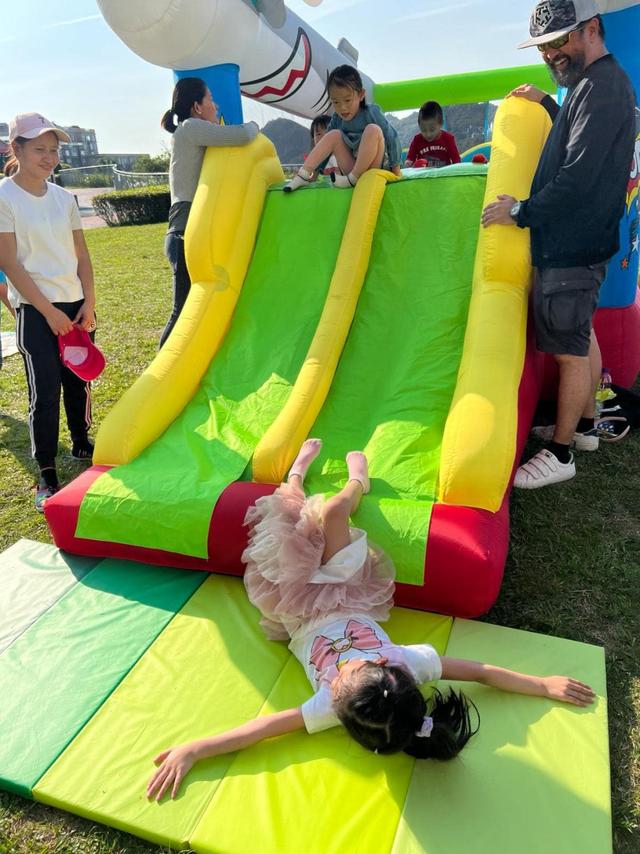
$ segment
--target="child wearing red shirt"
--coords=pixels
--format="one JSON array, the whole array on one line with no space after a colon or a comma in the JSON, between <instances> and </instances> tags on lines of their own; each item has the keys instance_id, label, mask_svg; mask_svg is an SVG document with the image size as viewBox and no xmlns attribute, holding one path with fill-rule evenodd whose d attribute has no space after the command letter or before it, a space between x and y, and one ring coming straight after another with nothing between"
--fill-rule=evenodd
<instances>
[{"instance_id":1,"label":"child wearing red shirt","mask_svg":"<svg viewBox=\"0 0 640 854\"><path fill-rule=\"evenodd\" d=\"M410 167L420 160L425 160L427 166L435 168L461 162L454 135L443 130L443 112L440 104L434 101L428 101L423 104L419 112L418 121L420 132L413 139L410 145L405 166Z\"/></svg>"}]
</instances>

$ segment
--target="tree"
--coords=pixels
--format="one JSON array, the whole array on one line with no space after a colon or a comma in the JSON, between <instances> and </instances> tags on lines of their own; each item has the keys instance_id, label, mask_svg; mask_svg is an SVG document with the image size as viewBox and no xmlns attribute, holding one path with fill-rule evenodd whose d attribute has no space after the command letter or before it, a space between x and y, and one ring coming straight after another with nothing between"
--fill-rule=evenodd
<instances>
[{"instance_id":1,"label":"tree","mask_svg":"<svg viewBox=\"0 0 640 854\"><path fill-rule=\"evenodd\" d=\"M135 160L132 171L137 172L149 173L158 172L169 172L169 160L170 158L168 152L154 157L147 155L141 155Z\"/></svg>"}]
</instances>

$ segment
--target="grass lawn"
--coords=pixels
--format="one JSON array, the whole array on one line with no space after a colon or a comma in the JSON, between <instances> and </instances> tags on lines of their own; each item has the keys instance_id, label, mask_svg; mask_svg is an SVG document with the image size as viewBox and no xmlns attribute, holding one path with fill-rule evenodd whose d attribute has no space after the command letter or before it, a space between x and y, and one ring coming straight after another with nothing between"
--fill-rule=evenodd
<instances>
[{"instance_id":1,"label":"grass lawn","mask_svg":"<svg viewBox=\"0 0 640 854\"><path fill-rule=\"evenodd\" d=\"M640 849L640 505L640 434L617 445L604 446L597 454L581 454L578 460L579 476L570 483L545 490L513 494L511 546L501 595L486 621L605 646L607 658L615 854L636 854ZM152 359L170 307L170 272L162 253L164 225L88 231L87 238L94 263L98 300L98 342L108 358L108 371L94 386L94 414L96 427L122 393ZM0 552L21 537L51 542L44 518L34 511L32 489L35 477L26 422L26 386L20 356L9 357L0 373ZM139 854L161 850L135 838L0 791L0 854ZM70 447L66 428L62 431L58 473L65 482L76 476L82 468L68 458ZM6 312L2 313L4 329L11 328Z\"/></svg>"}]
</instances>

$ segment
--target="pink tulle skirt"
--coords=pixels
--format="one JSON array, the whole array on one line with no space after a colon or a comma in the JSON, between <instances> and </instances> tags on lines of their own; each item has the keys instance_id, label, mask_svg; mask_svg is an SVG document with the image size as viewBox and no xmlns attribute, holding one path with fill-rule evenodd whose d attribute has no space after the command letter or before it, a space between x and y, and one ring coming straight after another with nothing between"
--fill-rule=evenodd
<instances>
[{"instance_id":1,"label":"pink tulle skirt","mask_svg":"<svg viewBox=\"0 0 640 854\"><path fill-rule=\"evenodd\" d=\"M244 523L250 527L249 544L241 558L247 565L244 580L249 599L262 613L261 625L270 639L288 639L301 629L335 616L364 614L379 622L387 619L393 602L395 570L391 561L384 552L367 544L365 533L359 529L350 529L352 542L323 565L322 558L325 543L322 522L323 495L315 495L307 498L295 488L285 482L272 495L261 497L247 512Z\"/></svg>"}]
</instances>

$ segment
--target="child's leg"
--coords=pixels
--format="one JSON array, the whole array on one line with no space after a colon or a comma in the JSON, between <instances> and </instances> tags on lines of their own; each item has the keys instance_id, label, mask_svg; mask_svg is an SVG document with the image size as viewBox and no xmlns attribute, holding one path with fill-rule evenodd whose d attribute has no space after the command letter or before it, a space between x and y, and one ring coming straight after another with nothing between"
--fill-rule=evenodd
<instances>
[{"instance_id":1,"label":"child's leg","mask_svg":"<svg viewBox=\"0 0 640 854\"><path fill-rule=\"evenodd\" d=\"M302 446L288 474L287 482L296 489L304 494L304 479L311 464L319 454L322 447L322 440L313 438L305 441Z\"/></svg>"},{"instance_id":2,"label":"child's leg","mask_svg":"<svg viewBox=\"0 0 640 854\"><path fill-rule=\"evenodd\" d=\"M285 185L285 191L293 191L310 182L312 174L323 161L334 155L341 170L347 174L353 167L355 162L352 153L343 141L341 132L337 130L332 130L323 137L312 150L307 157L304 165L298 172L296 176Z\"/></svg>"},{"instance_id":3,"label":"child's leg","mask_svg":"<svg viewBox=\"0 0 640 854\"><path fill-rule=\"evenodd\" d=\"M355 480L350 480L338 494L328 499L323 508L323 527L325 539L325 545L322 558L323 564L330 560L336 553L350 544L350 528L349 521L351 514L357 507L363 491L361 483Z\"/></svg>"},{"instance_id":4,"label":"child's leg","mask_svg":"<svg viewBox=\"0 0 640 854\"><path fill-rule=\"evenodd\" d=\"M345 487L336 495L326 501L323 511L323 527L325 538L325 546L321 562L325 563L339 551L350 544L350 531L349 520L352 513L356 510L362 495L369 491L368 467L365 455L360 452L350 452L347 456L349 479Z\"/></svg>"},{"instance_id":5,"label":"child's leg","mask_svg":"<svg viewBox=\"0 0 640 854\"><path fill-rule=\"evenodd\" d=\"M352 170L353 175L357 178L366 171L372 168L381 168L383 162L385 147L385 142L382 130L378 125L370 124L364 129L355 164Z\"/></svg>"},{"instance_id":6,"label":"child's leg","mask_svg":"<svg viewBox=\"0 0 640 854\"><path fill-rule=\"evenodd\" d=\"M366 171L372 168L381 168L384 156L385 146L384 136L380 127L374 124L369 124L364 130L355 163L349 173L342 169L343 175L335 175L332 179L336 187L345 187L354 186L360 176Z\"/></svg>"}]
</instances>

